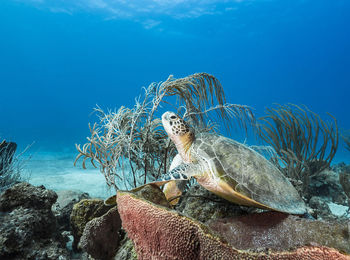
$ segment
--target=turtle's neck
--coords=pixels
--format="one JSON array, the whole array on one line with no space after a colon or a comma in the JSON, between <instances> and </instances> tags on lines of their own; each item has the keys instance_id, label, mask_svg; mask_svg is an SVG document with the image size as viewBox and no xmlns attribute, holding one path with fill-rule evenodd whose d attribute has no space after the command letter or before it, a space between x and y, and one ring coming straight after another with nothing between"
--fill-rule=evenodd
<instances>
[{"instance_id":1,"label":"turtle's neck","mask_svg":"<svg viewBox=\"0 0 350 260\"><path fill-rule=\"evenodd\" d=\"M190 131L184 135L178 136L174 136L171 138L175 145L179 154L184 162L189 163L192 161L192 160L190 152L190 148L195 138L194 135L193 131Z\"/></svg>"}]
</instances>

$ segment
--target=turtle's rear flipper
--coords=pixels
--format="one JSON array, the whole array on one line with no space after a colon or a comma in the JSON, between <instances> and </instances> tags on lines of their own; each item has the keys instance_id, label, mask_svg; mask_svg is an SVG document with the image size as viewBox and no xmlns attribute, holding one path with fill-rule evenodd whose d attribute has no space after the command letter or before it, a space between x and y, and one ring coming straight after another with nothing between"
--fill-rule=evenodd
<instances>
[{"instance_id":1,"label":"turtle's rear flipper","mask_svg":"<svg viewBox=\"0 0 350 260\"><path fill-rule=\"evenodd\" d=\"M193 176L197 171L196 166L192 164L181 163L175 167L171 170L165 175L161 178L155 181L141 186L131 191L137 191L142 187L149 184L153 185L157 185L159 187L164 185L163 191L167 199L171 205L176 205L179 199L172 199L181 196L184 186L184 182L189 180L189 176Z\"/></svg>"},{"instance_id":2,"label":"turtle's rear flipper","mask_svg":"<svg viewBox=\"0 0 350 260\"><path fill-rule=\"evenodd\" d=\"M178 186L179 182L183 182L181 181L170 181L164 185L163 192L164 193L166 198L169 202L170 204L174 206L175 205L178 203L182 194L183 190Z\"/></svg>"},{"instance_id":3,"label":"turtle's rear flipper","mask_svg":"<svg viewBox=\"0 0 350 260\"><path fill-rule=\"evenodd\" d=\"M192 164L188 164L182 163L174 168L161 178L153 182L148 183L138 187L131 190L133 192L137 191L146 185L156 185L159 187L164 185L163 191L167 199L169 200L182 194L182 187L185 185L178 185L178 182L190 180L188 176L198 175L199 173L197 167ZM106 205L116 205L116 195L114 195L105 200L104 203ZM175 205L179 200L175 200L169 203L173 204L171 205Z\"/></svg>"},{"instance_id":4,"label":"turtle's rear flipper","mask_svg":"<svg viewBox=\"0 0 350 260\"><path fill-rule=\"evenodd\" d=\"M107 206L111 206L116 205L116 195L114 195L104 200L104 204Z\"/></svg>"},{"instance_id":5,"label":"turtle's rear flipper","mask_svg":"<svg viewBox=\"0 0 350 260\"><path fill-rule=\"evenodd\" d=\"M160 187L167 184L167 183L172 182L169 180L161 180L157 181L145 184L135 188L131 190L128 191L132 192L136 192L143 188L144 186L149 185L155 185L159 187ZM118 195L114 195L104 200L104 204L107 206L111 206L116 205L116 196Z\"/></svg>"}]
</instances>

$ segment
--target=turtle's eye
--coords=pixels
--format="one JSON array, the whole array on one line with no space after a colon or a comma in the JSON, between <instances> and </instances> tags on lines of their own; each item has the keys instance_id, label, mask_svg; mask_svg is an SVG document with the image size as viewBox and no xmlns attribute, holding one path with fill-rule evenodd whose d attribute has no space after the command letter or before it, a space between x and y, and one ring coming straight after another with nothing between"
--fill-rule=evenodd
<instances>
[{"instance_id":1,"label":"turtle's eye","mask_svg":"<svg viewBox=\"0 0 350 260\"><path fill-rule=\"evenodd\" d=\"M174 119L178 118L174 115L173 115L169 117L171 118L169 119Z\"/></svg>"}]
</instances>

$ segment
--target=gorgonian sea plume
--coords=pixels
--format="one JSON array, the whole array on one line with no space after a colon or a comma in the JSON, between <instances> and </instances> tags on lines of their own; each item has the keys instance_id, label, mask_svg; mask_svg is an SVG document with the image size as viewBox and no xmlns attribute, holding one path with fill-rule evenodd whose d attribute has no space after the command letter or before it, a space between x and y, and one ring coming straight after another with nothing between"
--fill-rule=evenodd
<instances>
[{"instance_id":1,"label":"gorgonian sea plume","mask_svg":"<svg viewBox=\"0 0 350 260\"><path fill-rule=\"evenodd\" d=\"M171 76L164 82L150 84L147 88L143 88L143 92L135 101L134 107L128 108L123 106L116 110L103 111L99 106L95 108L99 121L93 125L89 124L91 136L87 138L88 142L82 146L76 145L78 153L75 163L82 157L84 169L86 165L88 159L96 168L98 163L108 185L117 189L131 189L156 179L168 171L171 162L176 153L175 147L169 140L161 124L160 115L163 106L169 106L195 127L197 131L213 131L215 119L219 119L228 130L235 122L246 131L248 126L256 121L251 108L247 106L227 103L224 91L218 79L208 73L197 73L186 77L177 79Z\"/></svg>"}]
</instances>

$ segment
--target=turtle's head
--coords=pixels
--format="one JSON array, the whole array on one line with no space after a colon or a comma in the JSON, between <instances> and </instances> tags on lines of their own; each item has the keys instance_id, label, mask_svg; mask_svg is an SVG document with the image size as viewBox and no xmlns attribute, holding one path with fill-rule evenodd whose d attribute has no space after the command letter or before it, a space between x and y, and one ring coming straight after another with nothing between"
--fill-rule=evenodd
<instances>
[{"instance_id":1,"label":"turtle's head","mask_svg":"<svg viewBox=\"0 0 350 260\"><path fill-rule=\"evenodd\" d=\"M183 152L187 153L188 148L191 146L194 139L194 132L192 128L180 117L176 114L172 112L165 112L162 116L162 120L163 126L168 135L175 144L180 155L184 158L184 154L182 154Z\"/></svg>"},{"instance_id":2,"label":"turtle's head","mask_svg":"<svg viewBox=\"0 0 350 260\"><path fill-rule=\"evenodd\" d=\"M177 136L183 136L189 133L190 132L190 128L186 122L180 117L176 114L172 112L165 112L162 116L162 120L163 126L170 138Z\"/></svg>"}]
</instances>

